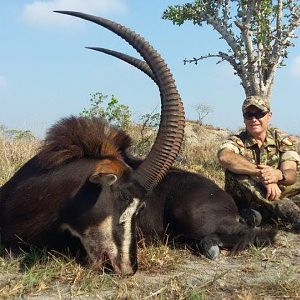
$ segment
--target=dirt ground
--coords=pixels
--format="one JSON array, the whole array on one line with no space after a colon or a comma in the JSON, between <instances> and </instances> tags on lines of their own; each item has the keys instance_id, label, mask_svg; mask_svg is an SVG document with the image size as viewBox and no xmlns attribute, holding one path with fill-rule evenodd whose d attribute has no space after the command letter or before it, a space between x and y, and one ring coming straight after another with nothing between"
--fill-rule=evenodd
<instances>
[{"instance_id":1,"label":"dirt ground","mask_svg":"<svg viewBox=\"0 0 300 300\"><path fill-rule=\"evenodd\" d=\"M162 286L155 296L163 292L163 288L168 289L167 285L172 284L172 278L177 280L177 282L191 287L194 291L194 295L202 295L201 298L216 299L281 299L285 298L292 299L300 299L300 236L287 231L280 231L277 237L276 244L262 249L251 248L240 254L234 256L228 255L228 252L223 251L218 259L214 261L209 260L203 257L190 256L184 263L179 266L173 271L166 274L150 274L143 272L138 272L135 276L137 281L144 284L147 282L151 284Z\"/></svg>"}]
</instances>

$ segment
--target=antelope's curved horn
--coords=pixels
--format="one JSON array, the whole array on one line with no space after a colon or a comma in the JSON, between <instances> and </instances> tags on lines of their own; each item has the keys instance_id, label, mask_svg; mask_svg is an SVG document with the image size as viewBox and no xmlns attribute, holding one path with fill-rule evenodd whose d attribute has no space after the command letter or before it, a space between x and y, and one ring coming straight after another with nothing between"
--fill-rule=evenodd
<instances>
[{"instance_id":1,"label":"antelope's curved horn","mask_svg":"<svg viewBox=\"0 0 300 300\"><path fill-rule=\"evenodd\" d=\"M87 47L85 48L89 49L104 53L122 60L137 68L143 72L147 75L155 82L156 82L156 79L151 69L147 64L146 62L142 60L117 51L111 50L106 48L98 47Z\"/></svg>"},{"instance_id":2,"label":"antelope's curved horn","mask_svg":"<svg viewBox=\"0 0 300 300\"><path fill-rule=\"evenodd\" d=\"M137 50L149 66L157 79L156 82L159 88L161 96L161 118L157 136L153 146L148 155L141 165L133 172L133 179L135 180L148 191L149 191L161 180L175 160L180 149L184 134L184 115L183 106L173 78L171 73L163 59L145 39L133 31L115 22L102 18L78 12L66 11L54 11L60 13L75 16L95 23L106 28L115 33L128 42L131 46Z\"/></svg>"}]
</instances>

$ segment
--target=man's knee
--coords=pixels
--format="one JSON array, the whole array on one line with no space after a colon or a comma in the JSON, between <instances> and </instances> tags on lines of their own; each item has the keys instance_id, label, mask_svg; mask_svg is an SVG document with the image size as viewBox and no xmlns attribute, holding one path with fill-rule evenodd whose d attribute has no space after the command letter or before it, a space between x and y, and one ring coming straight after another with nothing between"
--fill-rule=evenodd
<instances>
[{"instance_id":1,"label":"man's knee","mask_svg":"<svg viewBox=\"0 0 300 300\"><path fill-rule=\"evenodd\" d=\"M232 194L237 193L241 194L238 196L245 198L250 202L254 201L254 202L270 204L270 200L269 202L265 197L266 193L266 190L264 186L259 182L250 176L246 175L236 174L230 172L226 175L228 176L226 180L227 184L225 186L231 195Z\"/></svg>"},{"instance_id":2,"label":"man's knee","mask_svg":"<svg viewBox=\"0 0 300 300\"><path fill-rule=\"evenodd\" d=\"M257 182L255 179L248 175L239 174L235 174L231 172L228 172L228 174L226 174L227 179L226 179L227 181L232 183L233 186L238 186L251 189L254 187L256 189L261 189L262 187L261 183Z\"/></svg>"}]
</instances>

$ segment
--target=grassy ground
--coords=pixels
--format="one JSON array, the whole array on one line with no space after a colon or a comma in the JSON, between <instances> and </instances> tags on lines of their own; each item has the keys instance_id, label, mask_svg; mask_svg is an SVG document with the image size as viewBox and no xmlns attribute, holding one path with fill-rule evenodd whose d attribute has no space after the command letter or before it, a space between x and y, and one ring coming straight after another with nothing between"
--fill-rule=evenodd
<instances>
[{"instance_id":1,"label":"grassy ground","mask_svg":"<svg viewBox=\"0 0 300 300\"><path fill-rule=\"evenodd\" d=\"M300 236L286 231L281 231L274 246L259 249L252 247L238 255L231 256L227 251L223 250L219 259L211 261L201 256L192 255L188 248L168 247L166 242L157 242L146 246L142 241L139 246L139 270L134 276L122 278L105 270L101 273L94 271L87 266L81 264L73 257L66 254L34 248L15 257L5 249L1 249L0 262L0 299L10 298L43 299L284 299L300 299ZM180 160L176 164L183 168L199 172L211 178L219 185L223 185L223 173L216 161L215 154L219 141L218 137L206 143L205 132L196 130L201 143L192 147L187 141ZM39 145L39 141L28 139L8 141L0 137L0 185L10 178L19 166L35 154Z\"/></svg>"},{"instance_id":2,"label":"grassy ground","mask_svg":"<svg viewBox=\"0 0 300 300\"><path fill-rule=\"evenodd\" d=\"M34 298L65 299L69 298L80 299L190 299L257 299L261 298L278 299L300 299L300 246L299 237L290 233L282 232L279 237L276 246L259 249L253 247L236 256L229 256L227 252L223 251L221 257L215 261L191 255L188 250L171 249L163 244L153 245L139 248L139 270L134 276L123 278L113 274L95 272L77 263L74 258L60 254L36 249L22 254L17 257L13 257L7 253L0 258L0 298L17 298L21 297Z\"/></svg>"}]
</instances>

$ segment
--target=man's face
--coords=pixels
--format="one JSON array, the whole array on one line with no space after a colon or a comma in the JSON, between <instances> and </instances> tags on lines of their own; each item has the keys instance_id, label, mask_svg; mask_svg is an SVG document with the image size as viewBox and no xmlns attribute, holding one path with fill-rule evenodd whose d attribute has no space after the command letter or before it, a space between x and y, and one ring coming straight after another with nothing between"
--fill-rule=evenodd
<instances>
[{"instance_id":1,"label":"man's face","mask_svg":"<svg viewBox=\"0 0 300 300\"><path fill-rule=\"evenodd\" d=\"M262 111L258 108L254 106L249 106L251 107L248 107L243 115L244 115L244 122L246 126L247 131L254 137L267 131L268 126L271 120L272 114L271 112L264 112Z\"/></svg>"}]
</instances>

